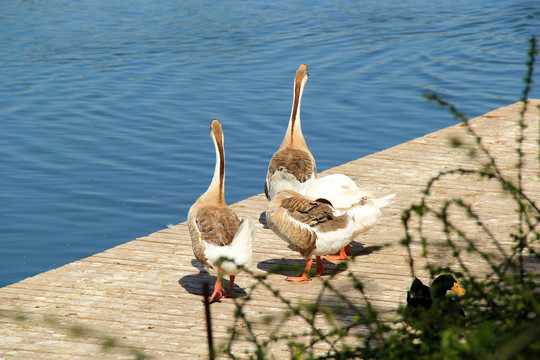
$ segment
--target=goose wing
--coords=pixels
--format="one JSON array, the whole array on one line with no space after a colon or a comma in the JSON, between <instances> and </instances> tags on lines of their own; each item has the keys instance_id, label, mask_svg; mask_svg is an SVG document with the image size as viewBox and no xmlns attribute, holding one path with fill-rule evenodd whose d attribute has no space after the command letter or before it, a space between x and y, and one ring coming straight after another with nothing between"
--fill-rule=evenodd
<instances>
[{"instance_id":1,"label":"goose wing","mask_svg":"<svg viewBox=\"0 0 540 360\"><path fill-rule=\"evenodd\" d=\"M224 246L229 245L232 241L240 223L240 220L234 212L228 208L203 208L197 213L196 220L196 225L200 235L200 239L217 246Z\"/></svg>"},{"instance_id":2,"label":"goose wing","mask_svg":"<svg viewBox=\"0 0 540 360\"><path fill-rule=\"evenodd\" d=\"M311 227L324 224L324 223L332 220L335 218L332 208L325 199L313 200L298 196L294 196L285 199L282 201L281 206L288 211L291 217L298 221Z\"/></svg>"}]
</instances>

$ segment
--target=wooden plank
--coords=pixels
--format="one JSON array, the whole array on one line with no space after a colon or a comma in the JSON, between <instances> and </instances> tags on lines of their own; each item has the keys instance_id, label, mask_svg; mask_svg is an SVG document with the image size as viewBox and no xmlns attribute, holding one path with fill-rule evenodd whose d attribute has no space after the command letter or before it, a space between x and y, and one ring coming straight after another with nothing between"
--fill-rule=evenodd
<instances>
[{"instance_id":1,"label":"wooden plank","mask_svg":"<svg viewBox=\"0 0 540 360\"><path fill-rule=\"evenodd\" d=\"M202 281L215 282L215 276L208 275L194 259L187 227L185 222L0 289L0 359L103 359L129 359L137 349L156 359L207 358L206 337L201 287ZM486 158L482 155L470 158L466 148L475 143L460 124L328 170L320 174L343 173L351 177L363 188L377 195L396 193L396 202L385 208L379 224L369 232L358 237L353 244L354 260L349 261L349 270L363 282L365 294L384 319L397 319L396 308L404 302L411 278L406 249L399 244L404 235L401 219L402 210L420 199L427 180L443 171L457 168L478 169ZM267 281L285 297L294 301L313 301L318 298L331 308L337 309L344 304L327 289L321 296L322 280L328 278L329 271L320 279L301 284L288 283L283 278L294 273L294 265L303 267L304 261L265 226L263 214L268 202L262 193L230 206L242 216L252 219L258 227L251 271L263 275L276 264L285 266L282 272L268 275ZM466 199L486 219L485 223L506 252L512 244L506 237L519 226L513 217L514 206L508 197L501 195L499 183L480 178L455 175L444 178L434 185L432 205L454 197ZM471 120L472 128L484 137L482 143L495 155L498 166L509 179L517 179L516 124L522 104L516 103ZM279 317L288 307L274 298L269 291L246 274L239 274L235 288L240 295L249 292L252 299L244 309L255 333L263 339L272 327L263 323L268 316ZM527 194L533 199L540 199L540 186L538 160L538 125L540 100L532 100L525 118L527 125L525 133L523 181ZM245 328L243 321L233 322L234 303L231 298L211 306L215 340L219 343L228 339L228 327ZM456 212L451 218L475 237L479 248L499 254L500 250L492 239L476 230L474 222ZM348 296L355 305L363 305L363 296L353 289L345 271L336 275L331 281L332 286ZM433 247L427 260L456 267L455 260L448 249ZM437 220L428 217L424 220L425 234L431 239L445 239ZM421 277L426 276L419 243L411 246L415 261L415 273ZM462 260L482 274L490 270L477 256L467 255ZM306 324L296 318L287 321L284 328L297 333L305 328ZM349 324L356 311L345 308L336 318L339 324ZM276 357L288 357L287 345L282 342L271 348ZM119 346L104 353L101 346L108 337L114 338ZM251 343L238 342L233 349L239 353L254 347ZM448 145L449 139L459 137L465 148L453 148ZM330 326L318 315L316 324L324 329ZM84 336L72 336L73 329L83 329ZM528 267L540 273L539 264L531 262ZM375 251L368 251L386 243L390 245ZM322 344L316 347L323 352L329 346ZM327 261L328 270L335 267Z\"/></svg>"}]
</instances>

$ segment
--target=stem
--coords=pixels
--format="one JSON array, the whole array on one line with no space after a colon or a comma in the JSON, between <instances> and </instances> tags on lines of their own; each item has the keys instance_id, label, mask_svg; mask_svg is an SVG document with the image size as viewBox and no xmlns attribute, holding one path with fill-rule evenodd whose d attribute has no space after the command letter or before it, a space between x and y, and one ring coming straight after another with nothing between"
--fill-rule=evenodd
<instances>
[{"instance_id":1,"label":"stem","mask_svg":"<svg viewBox=\"0 0 540 360\"><path fill-rule=\"evenodd\" d=\"M215 358L213 343L212 329L211 322L210 306L209 299L209 284L205 281L203 284L203 290L204 302L206 321L207 334L209 353L209 360L214 360Z\"/></svg>"}]
</instances>

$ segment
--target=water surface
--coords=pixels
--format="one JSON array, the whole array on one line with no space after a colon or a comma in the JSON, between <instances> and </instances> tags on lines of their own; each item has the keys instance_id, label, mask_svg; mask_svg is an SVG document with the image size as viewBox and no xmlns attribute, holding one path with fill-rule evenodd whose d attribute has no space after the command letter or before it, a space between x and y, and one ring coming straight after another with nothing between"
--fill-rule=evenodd
<instances>
[{"instance_id":1,"label":"water surface","mask_svg":"<svg viewBox=\"0 0 540 360\"><path fill-rule=\"evenodd\" d=\"M209 185L214 167L214 151L209 134L210 119L219 118L224 127L227 162L226 199L230 204L262 192L268 161L281 142L290 113L294 72L302 62L308 65L310 75L302 102L302 130L321 171L455 124L445 110L421 98L424 92L435 92L473 117L520 100L529 37L539 31L540 9L536 1L344 1L268 3L237 1L157 1L81 0L77 1L5 1L0 4L0 58L3 80L0 90L0 164L0 287L186 220L188 208Z\"/></svg>"}]
</instances>

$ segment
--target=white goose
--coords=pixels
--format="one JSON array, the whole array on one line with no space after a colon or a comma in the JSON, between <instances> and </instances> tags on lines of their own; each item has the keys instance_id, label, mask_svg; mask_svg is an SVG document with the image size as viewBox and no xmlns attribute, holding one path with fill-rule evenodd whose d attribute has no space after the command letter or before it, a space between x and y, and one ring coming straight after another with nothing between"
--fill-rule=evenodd
<instances>
[{"instance_id":1,"label":"white goose","mask_svg":"<svg viewBox=\"0 0 540 360\"><path fill-rule=\"evenodd\" d=\"M334 253L351 242L353 238L354 224L352 219L347 213L337 214L331 205L324 199L315 199L304 196L292 190L282 190L269 202L266 212L266 221L268 226L280 237L291 245L293 249L301 254L307 261L304 273L299 277L288 277L287 281L305 281L310 280L309 273L313 260L312 256L316 256L317 271L315 276L320 276L325 269L320 256Z\"/></svg>"},{"instance_id":2,"label":"white goose","mask_svg":"<svg viewBox=\"0 0 540 360\"><path fill-rule=\"evenodd\" d=\"M280 190L289 189L298 191L300 184L307 180L316 178L316 164L314 158L308 148L302 133L300 119L300 109L303 90L308 78L307 66L303 63L297 70L294 81L294 93L292 109L290 118L285 136L278 150L272 157L269 164L265 184L265 194L269 200L275 196Z\"/></svg>"},{"instance_id":3,"label":"white goose","mask_svg":"<svg viewBox=\"0 0 540 360\"><path fill-rule=\"evenodd\" d=\"M225 165L224 146L224 138L221 125L215 118L211 123L211 136L216 150L216 163L213 178L207 190L191 207L188 214L188 225L192 241L193 252L197 260L209 271L217 271L217 280L212 294L209 301L213 302L232 295L235 277L242 269L250 266L252 262L252 244L256 231L254 224L247 218L240 220L236 214L228 208L224 198ZM229 285L227 293L223 288L221 282L224 274L229 275Z\"/></svg>"},{"instance_id":4,"label":"white goose","mask_svg":"<svg viewBox=\"0 0 540 360\"><path fill-rule=\"evenodd\" d=\"M333 174L321 178L309 180L303 183L299 189L299 193L306 196L316 198L323 198L327 200L331 203L338 214L348 213L352 218L355 224L354 229L353 238L360 234L369 230L377 223L381 215L380 209L392 203L396 194L392 194L379 198L373 197L370 193L360 190L354 181L346 175L340 174ZM331 255L326 257L327 260L343 260L347 259L347 253L350 252L350 244L345 247L337 254Z\"/></svg>"}]
</instances>

